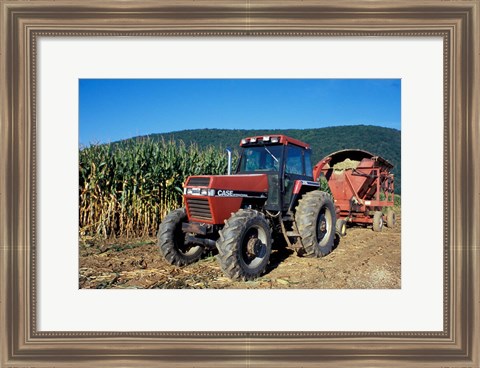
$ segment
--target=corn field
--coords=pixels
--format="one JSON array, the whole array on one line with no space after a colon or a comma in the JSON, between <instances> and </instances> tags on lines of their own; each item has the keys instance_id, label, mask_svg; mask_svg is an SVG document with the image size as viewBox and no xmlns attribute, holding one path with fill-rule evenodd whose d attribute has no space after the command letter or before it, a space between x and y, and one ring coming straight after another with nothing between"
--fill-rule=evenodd
<instances>
[{"instance_id":1,"label":"corn field","mask_svg":"<svg viewBox=\"0 0 480 368\"><path fill-rule=\"evenodd\" d=\"M182 206L182 185L188 176L206 174L225 174L227 170L227 156L224 150L218 147L209 147L203 150L194 144L187 146L181 141L157 141L143 138L119 143L90 146L79 150L79 229L81 237L129 237L154 235L162 218L171 210Z\"/></svg>"}]
</instances>

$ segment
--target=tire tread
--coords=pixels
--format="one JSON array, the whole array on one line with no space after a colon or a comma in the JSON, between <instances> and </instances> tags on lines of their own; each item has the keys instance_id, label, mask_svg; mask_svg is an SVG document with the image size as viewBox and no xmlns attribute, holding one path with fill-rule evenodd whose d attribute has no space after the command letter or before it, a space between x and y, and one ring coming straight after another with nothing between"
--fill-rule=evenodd
<instances>
[{"instance_id":1,"label":"tire tread","mask_svg":"<svg viewBox=\"0 0 480 368\"><path fill-rule=\"evenodd\" d=\"M191 255L187 255L182 253L176 248L174 236L175 236L176 229L179 224L187 219L186 211L185 208L180 208L170 212L164 219L160 225L157 236L159 249L165 260L172 265L183 266L193 263L199 260L203 254L203 250L200 246L198 251Z\"/></svg>"},{"instance_id":2,"label":"tire tread","mask_svg":"<svg viewBox=\"0 0 480 368\"><path fill-rule=\"evenodd\" d=\"M223 228L219 233L220 237L217 241L217 245L218 253L217 258L224 274L234 280L242 280L246 281L255 279L264 272L268 261L264 265L257 270L247 270L243 268L238 257L238 253L237 244L247 222L258 217L269 229L268 224L263 213L255 210L249 210L242 209L231 215L229 219L225 220L225 224ZM269 249L271 249L271 235L270 230L267 235L270 239Z\"/></svg>"},{"instance_id":3,"label":"tire tread","mask_svg":"<svg viewBox=\"0 0 480 368\"><path fill-rule=\"evenodd\" d=\"M295 220L301 236L304 251L303 254L308 257L322 257L330 253L333 247L335 232L335 209L332 198L328 193L321 191L312 191L303 195L296 208ZM316 235L316 216L324 205L330 206L330 209L332 213L332 221L330 234L330 238L323 247L318 246Z\"/></svg>"}]
</instances>

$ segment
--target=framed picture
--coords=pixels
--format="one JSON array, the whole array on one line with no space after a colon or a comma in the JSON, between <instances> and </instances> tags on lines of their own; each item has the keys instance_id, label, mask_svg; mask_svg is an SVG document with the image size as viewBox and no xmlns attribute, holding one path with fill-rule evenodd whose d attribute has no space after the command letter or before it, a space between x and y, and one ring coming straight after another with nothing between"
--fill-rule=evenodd
<instances>
[{"instance_id":1,"label":"framed picture","mask_svg":"<svg viewBox=\"0 0 480 368\"><path fill-rule=\"evenodd\" d=\"M325 1L261 1L257 2L215 1L88 1L1 1L1 126L0 225L2 241L0 291L1 366L196 366L386 366L479 367L479 340L478 239L479 199L479 36L479 1L389 1L336 3ZM261 81L386 80L401 84L401 113L402 223L399 279L386 286L380 282L370 288L357 284L349 288L283 288L289 281L277 276L277 287L254 290L194 290L175 286L167 290L99 290L100 286L115 284L112 280L96 280L79 269L79 138L82 134L82 94L93 80L126 81L256 81L244 93L254 96L253 89L263 89ZM87 95L97 103L93 109L98 116L108 111L101 85L97 83ZM95 124L96 131L118 130L119 125L105 125L100 121ZM184 86L177 101L188 95ZM152 104L143 93L139 101ZM378 110L386 102L378 96ZM193 109L191 101L182 108ZM377 248L391 253L387 246ZM139 128L132 126L132 137ZM207 94L203 86L198 93Z\"/></svg>"}]
</instances>

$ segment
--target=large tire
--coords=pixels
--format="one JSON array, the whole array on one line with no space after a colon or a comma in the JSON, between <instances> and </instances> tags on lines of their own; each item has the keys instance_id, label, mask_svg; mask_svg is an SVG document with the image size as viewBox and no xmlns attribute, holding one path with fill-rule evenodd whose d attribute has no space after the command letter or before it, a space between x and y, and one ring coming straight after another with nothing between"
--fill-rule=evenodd
<instances>
[{"instance_id":1,"label":"large tire","mask_svg":"<svg viewBox=\"0 0 480 368\"><path fill-rule=\"evenodd\" d=\"M296 208L295 220L301 237L305 256L322 257L330 253L334 245L335 235L336 215L334 203L330 195L321 191L313 191L307 193L299 200L299 204Z\"/></svg>"},{"instance_id":2,"label":"large tire","mask_svg":"<svg viewBox=\"0 0 480 368\"><path fill-rule=\"evenodd\" d=\"M396 215L394 211L390 208L387 211L387 221L386 223L387 227L392 228L395 226L396 222Z\"/></svg>"},{"instance_id":3,"label":"large tire","mask_svg":"<svg viewBox=\"0 0 480 368\"><path fill-rule=\"evenodd\" d=\"M218 251L217 258L224 274L234 280L251 280L258 277L265 271L270 257L272 240L271 239L271 230L263 214L254 210L245 210L241 209L232 215L229 219L225 221L225 226L219 232L219 238L216 243Z\"/></svg>"},{"instance_id":4,"label":"large tire","mask_svg":"<svg viewBox=\"0 0 480 368\"><path fill-rule=\"evenodd\" d=\"M373 231L377 232L381 232L383 228L384 222L383 217L383 213L380 211L375 211L373 219Z\"/></svg>"},{"instance_id":5,"label":"large tire","mask_svg":"<svg viewBox=\"0 0 480 368\"><path fill-rule=\"evenodd\" d=\"M182 230L182 223L187 221L187 216L185 208L181 208L172 211L166 216L160 225L157 236L159 249L166 261L173 265L182 266L190 264L200 259L204 250L202 246L190 244L185 244L185 234Z\"/></svg>"}]
</instances>

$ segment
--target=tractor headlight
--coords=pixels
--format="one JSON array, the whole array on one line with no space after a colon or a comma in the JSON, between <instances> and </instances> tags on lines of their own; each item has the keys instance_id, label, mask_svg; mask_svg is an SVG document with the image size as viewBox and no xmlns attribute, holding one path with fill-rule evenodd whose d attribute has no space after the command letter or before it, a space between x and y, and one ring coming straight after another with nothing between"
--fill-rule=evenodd
<instances>
[{"instance_id":1,"label":"tractor headlight","mask_svg":"<svg viewBox=\"0 0 480 368\"><path fill-rule=\"evenodd\" d=\"M204 188L200 188L196 187L198 188L185 188L184 190L184 194L188 195L205 196L215 196L215 189Z\"/></svg>"}]
</instances>

